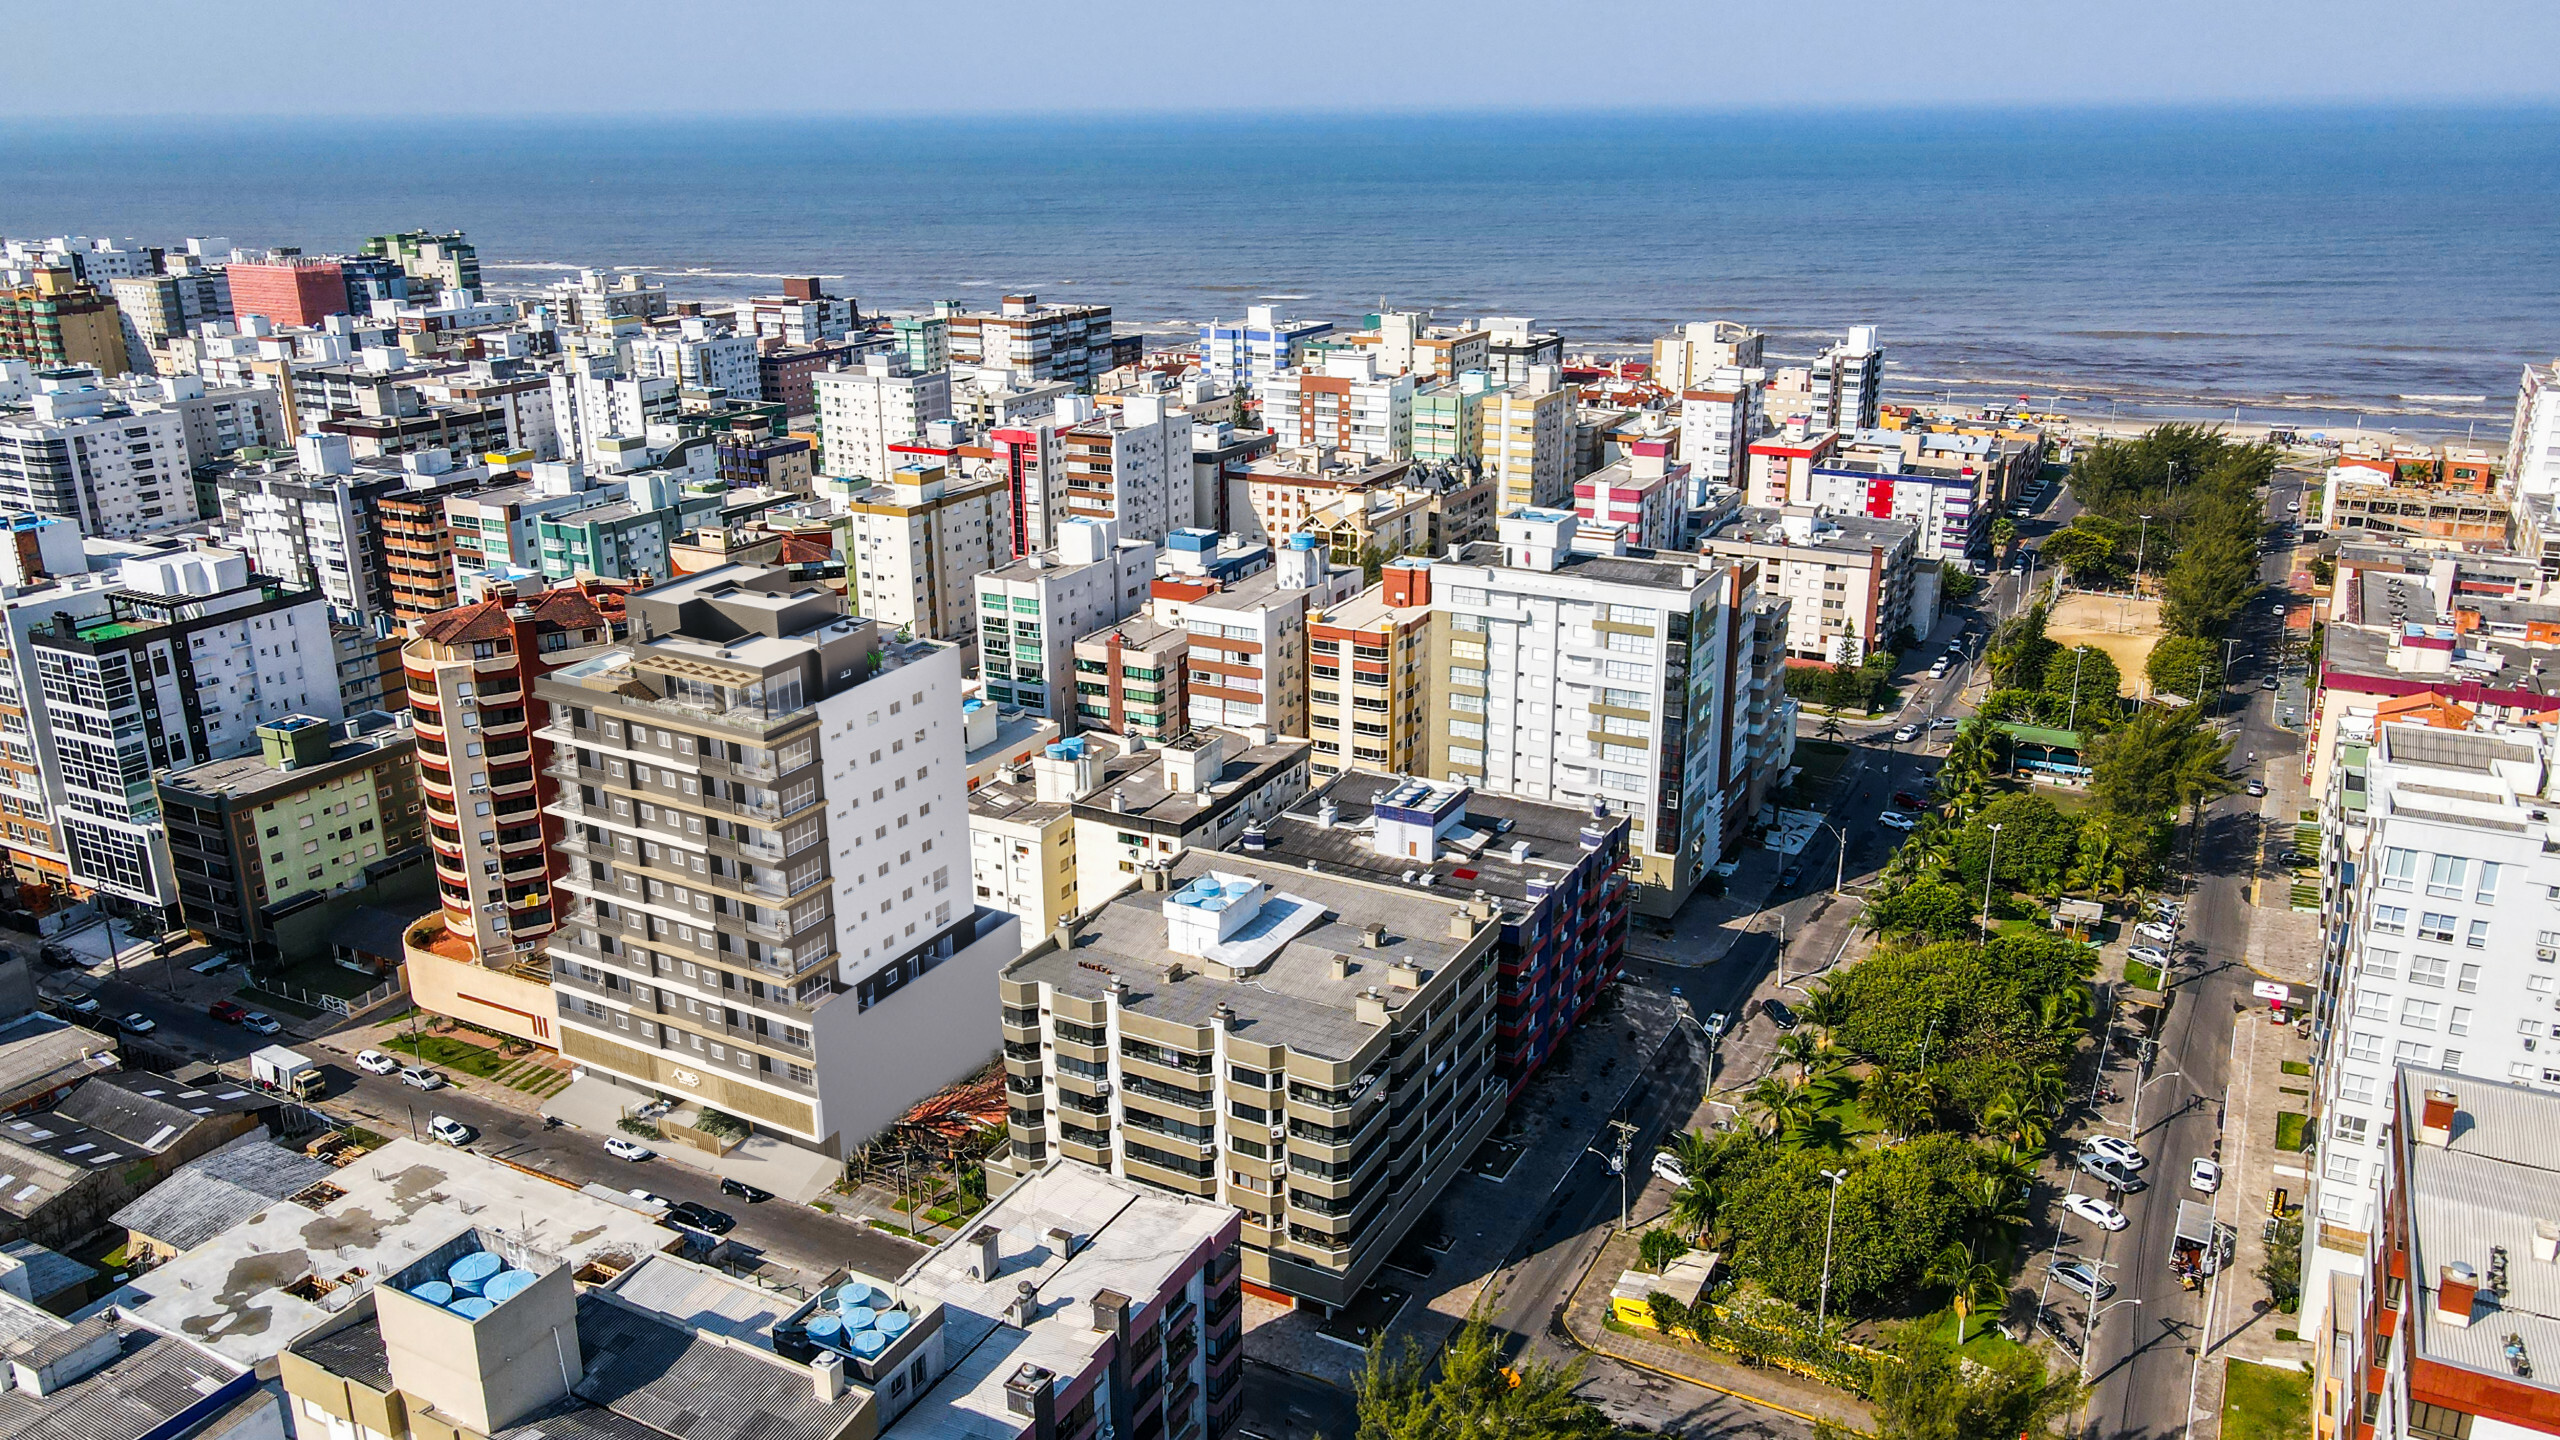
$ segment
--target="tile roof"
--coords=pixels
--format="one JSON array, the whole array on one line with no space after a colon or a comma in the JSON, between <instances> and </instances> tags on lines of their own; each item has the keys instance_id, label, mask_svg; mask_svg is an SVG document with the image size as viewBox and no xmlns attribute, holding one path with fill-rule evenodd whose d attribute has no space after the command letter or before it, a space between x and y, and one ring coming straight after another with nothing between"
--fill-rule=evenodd
<instances>
[{"instance_id":1,"label":"tile roof","mask_svg":"<svg viewBox=\"0 0 2560 1440\"><path fill-rule=\"evenodd\" d=\"M184 1166L111 1217L111 1223L182 1250L191 1249L332 1174L332 1165L274 1144L262 1130L241 1137Z\"/></svg>"}]
</instances>

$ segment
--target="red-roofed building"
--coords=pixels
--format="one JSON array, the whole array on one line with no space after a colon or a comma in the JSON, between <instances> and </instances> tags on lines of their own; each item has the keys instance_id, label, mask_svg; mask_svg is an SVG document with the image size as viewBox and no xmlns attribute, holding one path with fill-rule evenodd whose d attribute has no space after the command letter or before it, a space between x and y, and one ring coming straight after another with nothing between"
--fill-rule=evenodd
<instances>
[{"instance_id":1,"label":"red-roofed building","mask_svg":"<svg viewBox=\"0 0 2560 1440\"><path fill-rule=\"evenodd\" d=\"M547 1046L556 1044L546 964L537 951L557 922L552 882L577 858L543 808L555 794L547 704L533 696L533 681L612 642L623 630L623 590L603 582L585 582L523 597L497 586L490 597L412 622L403 656L418 741L419 776L441 907L408 932L407 957L412 995L422 1008Z\"/></svg>"}]
</instances>

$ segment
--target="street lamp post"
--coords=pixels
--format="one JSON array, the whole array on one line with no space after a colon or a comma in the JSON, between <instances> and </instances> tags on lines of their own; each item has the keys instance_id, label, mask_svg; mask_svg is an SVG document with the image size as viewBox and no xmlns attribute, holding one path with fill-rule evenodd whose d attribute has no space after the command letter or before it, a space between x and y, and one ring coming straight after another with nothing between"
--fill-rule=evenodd
<instances>
[{"instance_id":1,"label":"street lamp post","mask_svg":"<svg viewBox=\"0 0 2560 1440\"><path fill-rule=\"evenodd\" d=\"M2127 1142L2138 1143L2139 1130L2138 1119L2142 1093L2150 1085L2165 1080L2182 1078L2182 1071L2170 1071L2142 1082L2135 1087L2127 1124Z\"/></svg>"},{"instance_id":2,"label":"street lamp post","mask_svg":"<svg viewBox=\"0 0 2560 1440\"><path fill-rule=\"evenodd\" d=\"M2100 1319L2106 1311L2125 1305L2141 1305L2144 1297L2129 1297L2101 1305L2093 1302L2088 1325L2082 1341L2079 1372L2079 1382L2085 1387L2088 1380L2089 1356L2095 1345Z\"/></svg>"},{"instance_id":3,"label":"street lamp post","mask_svg":"<svg viewBox=\"0 0 2560 1440\"><path fill-rule=\"evenodd\" d=\"M1614 1156L1587 1147L1591 1153L1605 1160L1617 1174L1621 1183L1621 1235L1628 1229L1629 1203L1627 1164L1630 1148L1637 1127L1623 1120L1611 1120L1610 1125L1617 1133L1617 1148Z\"/></svg>"},{"instance_id":4,"label":"street lamp post","mask_svg":"<svg viewBox=\"0 0 2560 1440\"><path fill-rule=\"evenodd\" d=\"M2091 647L2082 644L2076 651L2074 676L2065 729L2070 731L2076 724L2076 711L2078 691L2087 653Z\"/></svg>"},{"instance_id":5,"label":"street lamp post","mask_svg":"<svg viewBox=\"0 0 2560 1440\"><path fill-rule=\"evenodd\" d=\"M1818 1299L1817 1337L1824 1333L1827 1316L1827 1301L1833 1252L1833 1241L1836 1228L1837 1199L1839 1187L1849 1173L1847 1167L1834 1170L1825 1170L1818 1172L1830 1184L1830 1196L1826 1226L1825 1252Z\"/></svg>"},{"instance_id":6,"label":"street lamp post","mask_svg":"<svg viewBox=\"0 0 2560 1440\"><path fill-rule=\"evenodd\" d=\"M1986 826L1991 838L1986 873L1981 920L1982 929L1987 943L1989 913L1994 875L1996 871L1997 841L2002 825L1998 823L1991 823Z\"/></svg>"},{"instance_id":7,"label":"street lamp post","mask_svg":"<svg viewBox=\"0 0 2560 1440\"><path fill-rule=\"evenodd\" d=\"M2142 525L2137 548L2137 560L2134 577L2137 594L2139 587L2139 577L2143 567L2144 558L2147 553L2147 525L2153 517L2149 514L2142 514L2140 518Z\"/></svg>"}]
</instances>

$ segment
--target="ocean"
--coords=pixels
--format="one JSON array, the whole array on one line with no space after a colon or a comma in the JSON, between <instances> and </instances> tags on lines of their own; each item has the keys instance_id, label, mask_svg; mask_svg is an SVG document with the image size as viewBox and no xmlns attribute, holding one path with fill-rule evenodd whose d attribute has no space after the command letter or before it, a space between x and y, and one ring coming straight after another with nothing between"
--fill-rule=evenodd
<instances>
[{"instance_id":1,"label":"ocean","mask_svg":"<svg viewBox=\"0 0 2560 1440\"><path fill-rule=\"evenodd\" d=\"M2192 417L2479 437L2503 445L2520 367L2560 355L2560 111L2312 109L1038 119L1024 120L738 119L20 123L0 129L0 235L96 234L171 245L192 234L326 251L399 227L468 230L494 291L529 290L584 265L652 271L685 298L772 293L780 276L816 275L875 310L1017 293L1113 306L1119 328L1168 333L1263 302L1339 324L1383 304L1455 317L1533 316L1578 351L1634 351L1686 319L1737 318L1767 330L1773 362L1799 359L1855 322L1881 327L1890 398L1963 402L2033 395L2036 408Z\"/></svg>"}]
</instances>

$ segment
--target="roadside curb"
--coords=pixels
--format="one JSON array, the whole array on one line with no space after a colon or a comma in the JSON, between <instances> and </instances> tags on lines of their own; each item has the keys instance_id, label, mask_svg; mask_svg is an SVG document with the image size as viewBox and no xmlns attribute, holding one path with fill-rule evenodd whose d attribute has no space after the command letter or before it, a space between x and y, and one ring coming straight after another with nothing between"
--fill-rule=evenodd
<instances>
[{"instance_id":1,"label":"roadside curb","mask_svg":"<svg viewBox=\"0 0 2560 1440\"><path fill-rule=\"evenodd\" d=\"M1822 1417L1781 1403L1652 1364L1623 1354L1604 1344L1596 1344L1585 1339L1567 1318L1565 1329L1568 1336L1578 1348L1621 1364L1780 1413L1818 1426L1838 1424ZM1852 1430L1848 1433L1859 1434L1868 1433Z\"/></svg>"}]
</instances>

